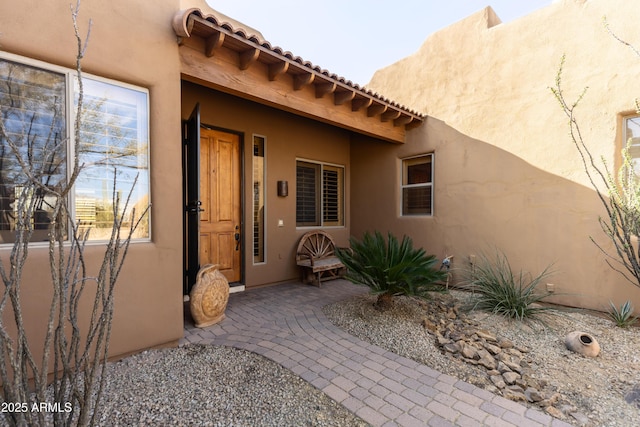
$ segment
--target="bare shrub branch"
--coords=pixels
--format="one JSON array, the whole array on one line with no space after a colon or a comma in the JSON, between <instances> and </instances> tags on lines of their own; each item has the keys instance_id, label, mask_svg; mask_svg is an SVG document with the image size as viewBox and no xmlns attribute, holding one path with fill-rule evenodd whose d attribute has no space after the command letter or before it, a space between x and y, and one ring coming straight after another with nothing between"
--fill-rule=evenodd
<instances>
[{"instance_id":1,"label":"bare shrub branch","mask_svg":"<svg viewBox=\"0 0 640 427\"><path fill-rule=\"evenodd\" d=\"M96 409L101 400L113 318L114 290L134 233L149 210L148 205L139 216L130 206L137 176L124 202L117 188L117 169L112 182L112 227L100 263L90 262L85 255L90 230L73 221L69 197L85 165L80 163L83 136L81 131L84 121L84 91L81 63L87 49L91 26L91 21L85 38L81 37L78 22L80 4L78 0L71 13L77 46L76 59L77 92L76 113L73 129L73 156L69 159L61 158L70 140L58 134L56 123L64 120L64 114L56 106L58 100L54 98L40 107L20 133L8 129L4 114L0 114L0 173L5 168L5 158L10 159L20 182L11 184L16 194L1 194L8 186L3 172L0 178L0 197L14 197L15 209L8 220L15 231L14 242L7 261L0 259L0 277L4 286L0 298L0 380L2 384L0 402L26 404L26 410L0 414L0 422L18 426L29 425L92 425L96 423ZM24 272L29 259L30 243L35 233L44 227L37 220L45 202L48 208L48 253L51 302L47 313L42 316L45 332L44 340L39 343L33 341L25 325L22 298ZM47 136L34 130L34 123L41 118L38 113L51 119ZM11 105L17 104L18 94L14 91L11 75L5 81L8 88L6 92ZM32 407L44 402L55 405L58 410L48 414L44 411L33 411ZM88 300L91 311L88 318L81 317L82 307ZM42 358L37 361L33 351L42 348ZM57 182L51 178L56 173L63 177Z\"/></svg>"},{"instance_id":2,"label":"bare shrub branch","mask_svg":"<svg viewBox=\"0 0 640 427\"><path fill-rule=\"evenodd\" d=\"M631 140L629 140L621 150L622 164L617 174L611 171L604 156L597 163L583 137L576 115L576 109L586 93L587 88L572 102L568 101L562 85L562 75L566 57L563 55L556 77L555 86L550 88L568 120L569 135L578 152L589 181L596 192L608 216L597 219L602 229L614 246L615 254L608 253L592 236L590 239L606 257L607 264L631 283L640 288L640 242L640 179L635 172L630 152ZM610 35L618 41L631 48L640 57L640 51L627 42L619 38L610 28L605 18L605 26ZM640 115L640 102L636 99L635 103L636 111Z\"/></svg>"}]
</instances>

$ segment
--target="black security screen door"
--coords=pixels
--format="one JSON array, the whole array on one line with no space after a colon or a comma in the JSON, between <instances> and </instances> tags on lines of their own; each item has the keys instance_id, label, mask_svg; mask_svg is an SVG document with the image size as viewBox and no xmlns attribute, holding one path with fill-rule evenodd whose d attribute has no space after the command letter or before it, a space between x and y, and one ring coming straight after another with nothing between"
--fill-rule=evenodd
<instances>
[{"instance_id":1,"label":"black security screen door","mask_svg":"<svg viewBox=\"0 0 640 427\"><path fill-rule=\"evenodd\" d=\"M183 291L185 295L189 294L191 289L195 283L199 265L199 229L201 205L200 196L200 107L197 103L188 120L183 123L183 202L184 210L183 215L184 239L183 256L184 274Z\"/></svg>"}]
</instances>

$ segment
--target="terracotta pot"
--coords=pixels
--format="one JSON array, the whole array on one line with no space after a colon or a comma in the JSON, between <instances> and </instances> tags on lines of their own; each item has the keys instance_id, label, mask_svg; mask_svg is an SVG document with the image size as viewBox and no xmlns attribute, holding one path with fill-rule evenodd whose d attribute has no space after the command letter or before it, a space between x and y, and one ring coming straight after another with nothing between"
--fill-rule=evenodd
<instances>
[{"instance_id":1,"label":"terracotta pot","mask_svg":"<svg viewBox=\"0 0 640 427\"><path fill-rule=\"evenodd\" d=\"M228 303L229 293L229 287L227 279L214 265L209 264L202 267L197 276L197 281L190 294L190 310L196 327L203 328L212 325L221 321L225 318L224 312Z\"/></svg>"},{"instance_id":2,"label":"terracotta pot","mask_svg":"<svg viewBox=\"0 0 640 427\"><path fill-rule=\"evenodd\" d=\"M568 334L565 338L565 346L570 350L588 357L597 357L600 351L600 346L596 339L591 335L587 333L579 331L575 331Z\"/></svg>"}]
</instances>

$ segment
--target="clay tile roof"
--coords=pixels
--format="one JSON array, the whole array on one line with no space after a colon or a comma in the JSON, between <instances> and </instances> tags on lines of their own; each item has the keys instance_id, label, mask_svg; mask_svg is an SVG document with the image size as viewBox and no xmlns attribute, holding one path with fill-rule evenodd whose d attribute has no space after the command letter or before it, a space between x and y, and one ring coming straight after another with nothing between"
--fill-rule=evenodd
<instances>
[{"instance_id":1,"label":"clay tile roof","mask_svg":"<svg viewBox=\"0 0 640 427\"><path fill-rule=\"evenodd\" d=\"M192 21L190 17L195 16L229 32L249 42L268 50L273 55L288 59L297 63L306 68L322 75L335 82L345 86L364 96L373 98L378 102L385 104L388 108L392 108L410 116L415 120L421 121L425 118L424 114L397 103L381 95L355 83L345 78L320 67L277 46L273 46L266 40L260 32L218 12L210 13L205 13L197 7L180 11L174 16L173 27L176 34L180 37L190 37L197 34Z\"/></svg>"}]
</instances>

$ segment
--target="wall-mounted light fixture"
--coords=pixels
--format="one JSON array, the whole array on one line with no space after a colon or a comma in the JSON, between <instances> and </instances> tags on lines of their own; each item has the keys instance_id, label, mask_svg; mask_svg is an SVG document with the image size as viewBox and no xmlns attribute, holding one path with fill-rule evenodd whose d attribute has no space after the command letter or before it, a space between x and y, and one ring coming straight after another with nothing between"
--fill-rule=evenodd
<instances>
[{"instance_id":1,"label":"wall-mounted light fixture","mask_svg":"<svg viewBox=\"0 0 640 427\"><path fill-rule=\"evenodd\" d=\"M280 197L287 197L288 195L288 181L277 181L277 195Z\"/></svg>"}]
</instances>

